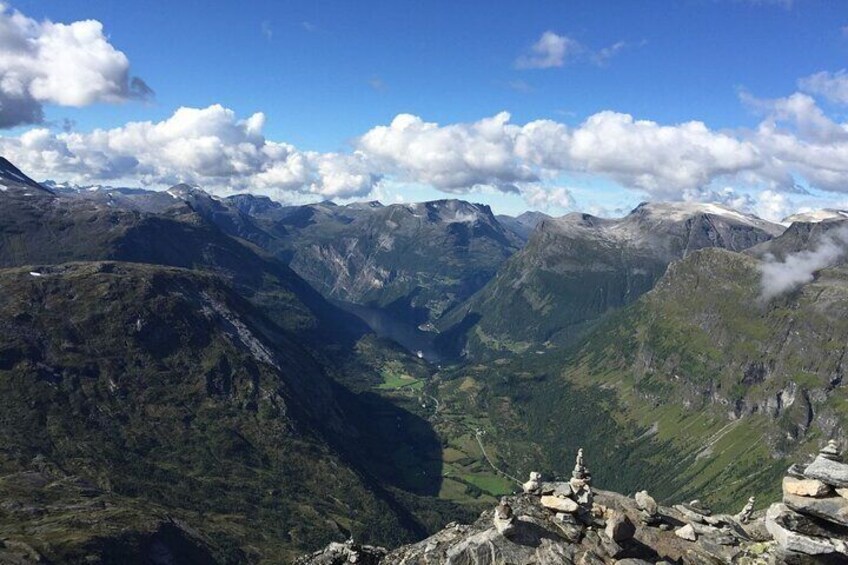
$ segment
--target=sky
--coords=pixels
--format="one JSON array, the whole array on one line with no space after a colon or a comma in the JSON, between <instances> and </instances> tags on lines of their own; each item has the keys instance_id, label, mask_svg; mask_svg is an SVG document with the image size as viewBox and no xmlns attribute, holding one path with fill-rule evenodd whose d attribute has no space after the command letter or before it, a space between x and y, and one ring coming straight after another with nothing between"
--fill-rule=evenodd
<instances>
[{"instance_id":1,"label":"sky","mask_svg":"<svg viewBox=\"0 0 848 565\"><path fill-rule=\"evenodd\" d=\"M516 214L530 208L557 215L574 210L617 216L645 200L693 200L719 202L775 220L800 210L848 205L848 4L835 0L676 0L483 2L479 1L215 1L20 0L0 3L0 152L36 179L87 185L164 187L186 181L219 195L249 191L292 203L331 199L342 202L375 198L387 203L458 197L491 205L496 212Z\"/></svg>"}]
</instances>

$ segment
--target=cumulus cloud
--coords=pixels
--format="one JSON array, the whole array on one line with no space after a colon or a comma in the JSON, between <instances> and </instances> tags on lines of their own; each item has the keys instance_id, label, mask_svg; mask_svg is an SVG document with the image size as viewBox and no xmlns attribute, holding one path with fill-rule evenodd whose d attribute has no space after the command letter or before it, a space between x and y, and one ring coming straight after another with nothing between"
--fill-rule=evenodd
<instances>
[{"instance_id":1,"label":"cumulus cloud","mask_svg":"<svg viewBox=\"0 0 848 565\"><path fill-rule=\"evenodd\" d=\"M368 195L379 177L372 173L359 153L348 154L303 152L290 145L266 140L262 133L265 117L261 112L240 121L232 111L219 105L206 108L180 108L169 118L160 122L133 122L119 128L81 133L68 132L54 133L45 128L33 129L16 138L0 138L0 152L36 178L56 177L79 184L134 179L146 185L168 185L183 182L198 184L213 190L229 192L249 189L261 192L284 191L319 194L326 198Z\"/></svg>"},{"instance_id":2,"label":"cumulus cloud","mask_svg":"<svg viewBox=\"0 0 848 565\"><path fill-rule=\"evenodd\" d=\"M799 88L804 91L813 94L822 96L831 102L844 105L848 104L848 71L843 69L834 73L826 71L819 72L799 80Z\"/></svg>"},{"instance_id":3,"label":"cumulus cloud","mask_svg":"<svg viewBox=\"0 0 848 565\"><path fill-rule=\"evenodd\" d=\"M785 98L771 101L759 101L760 105L769 109L769 116L759 124L752 140L763 154L769 156L772 173L777 174L800 176L815 188L833 192L848 192L848 125L835 122L824 114L812 97L800 92ZM792 190L791 181L785 181L783 190Z\"/></svg>"},{"instance_id":4,"label":"cumulus cloud","mask_svg":"<svg viewBox=\"0 0 848 565\"><path fill-rule=\"evenodd\" d=\"M566 35L561 35L551 31L546 31L540 37L530 48L528 52L518 57L515 62L515 68L520 69L544 69L560 67L577 60L589 61L599 66L605 66L612 58L632 45L625 41L619 41L598 50L593 50L575 39Z\"/></svg>"},{"instance_id":5,"label":"cumulus cloud","mask_svg":"<svg viewBox=\"0 0 848 565\"><path fill-rule=\"evenodd\" d=\"M772 190L763 190L758 195L753 210L758 216L764 219L775 222L780 222L790 214L790 203L786 195L783 193Z\"/></svg>"},{"instance_id":6,"label":"cumulus cloud","mask_svg":"<svg viewBox=\"0 0 848 565\"><path fill-rule=\"evenodd\" d=\"M517 192L516 182L538 180L537 175L528 164L516 158L516 137L520 128L509 123L510 114L504 113L469 124L439 125L408 114L400 114L387 126L377 126L357 139L356 146L381 170L401 177L406 180L428 184L448 192L464 192L475 186L493 186L504 191Z\"/></svg>"},{"instance_id":7,"label":"cumulus cloud","mask_svg":"<svg viewBox=\"0 0 848 565\"><path fill-rule=\"evenodd\" d=\"M301 150L283 142L268 140L262 133L265 117L261 112L242 120L225 107L181 108L161 122L133 122L119 128L81 133L35 128L17 137L0 138L0 152L35 177L88 184L129 180L156 186L188 181L218 192L250 190L273 194L316 194L328 199L368 196L385 177L397 184L427 185L448 193L462 194L483 188L522 195L533 207L573 207L571 193L561 188L561 178L602 177L653 200L693 200L722 202L776 220L789 212L788 193L800 191L799 183L835 193L848 193L848 126L830 119L809 94L797 93L777 100L758 100L748 96L743 99L765 115L758 127L750 131L717 131L698 121L663 124L619 112L601 111L573 127L550 119L517 124L506 111L474 122L440 124L404 113L352 140L351 150L335 153L320 153Z\"/></svg>"},{"instance_id":8,"label":"cumulus cloud","mask_svg":"<svg viewBox=\"0 0 848 565\"><path fill-rule=\"evenodd\" d=\"M523 198L532 209L549 211L553 209L564 210L573 207L575 204L574 198L569 190L563 187L554 187L528 186L522 192Z\"/></svg>"},{"instance_id":9,"label":"cumulus cloud","mask_svg":"<svg viewBox=\"0 0 848 565\"><path fill-rule=\"evenodd\" d=\"M848 251L848 227L841 227L827 234L813 250L806 250L788 255L783 261L768 260L761 265L761 299L766 301L783 294L794 290L812 281L816 272L837 263Z\"/></svg>"},{"instance_id":10,"label":"cumulus cloud","mask_svg":"<svg viewBox=\"0 0 848 565\"><path fill-rule=\"evenodd\" d=\"M531 47L528 53L521 56L515 62L516 67L520 69L543 69L563 66L569 58L574 57L583 50L582 44L566 35L560 35L551 31L546 31L541 36Z\"/></svg>"},{"instance_id":11,"label":"cumulus cloud","mask_svg":"<svg viewBox=\"0 0 848 565\"><path fill-rule=\"evenodd\" d=\"M604 112L593 115L574 130L551 120L534 121L521 126L510 123L510 114L504 113L473 123L441 126L410 115L400 115L388 126L378 126L359 138L356 146L382 170L410 181L428 184L449 192L465 192L469 187L484 185L514 191L517 183L538 182L562 172L581 172L602 175L617 181L626 187L640 189L656 197L679 198L688 192L694 193L717 178L757 170L763 166L763 159L755 145L728 135L711 131L701 121L665 126L650 121L638 120L627 114Z\"/></svg>"},{"instance_id":12,"label":"cumulus cloud","mask_svg":"<svg viewBox=\"0 0 848 565\"><path fill-rule=\"evenodd\" d=\"M586 172L596 173L610 177L627 187L640 189L652 195L667 198L679 197L689 192L694 192L721 177L756 171L763 167L763 159L756 145L727 134L712 131L704 123L695 121L669 126L646 120L637 120L627 114L605 111L591 116L572 133L568 156L573 167Z\"/></svg>"},{"instance_id":13,"label":"cumulus cloud","mask_svg":"<svg viewBox=\"0 0 848 565\"><path fill-rule=\"evenodd\" d=\"M0 127L5 128L22 124L37 123L43 121L43 104L52 104L80 107L99 102L113 103L150 96L153 91L139 78L129 76L129 62L126 55L111 45L103 32L102 24L94 20L79 21L68 24L56 23L49 21L38 22L0 3Z\"/></svg>"}]
</instances>

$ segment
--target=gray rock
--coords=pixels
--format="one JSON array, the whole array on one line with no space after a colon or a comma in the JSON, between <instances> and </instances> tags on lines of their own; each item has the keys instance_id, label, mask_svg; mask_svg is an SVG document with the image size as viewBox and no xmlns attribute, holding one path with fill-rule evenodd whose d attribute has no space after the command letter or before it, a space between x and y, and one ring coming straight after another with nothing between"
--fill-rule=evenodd
<instances>
[{"instance_id":1,"label":"gray rock","mask_svg":"<svg viewBox=\"0 0 848 565\"><path fill-rule=\"evenodd\" d=\"M782 487L783 492L799 496L816 497L823 497L832 494L832 488L820 480L816 479L800 479L788 476L783 479Z\"/></svg>"},{"instance_id":2,"label":"gray rock","mask_svg":"<svg viewBox=\"0 0 848 565\"><path fill-rule=\"evenodd\" d=\"M802 535L789 530L781 526L778 522L778 520L783 511L780 504L774 504L768 509L766 517L766 527L776 541L784 551L804 554L807 555L822 555L831 554L836 552L834 545L829 540Z\"/></svg>"},{"instance_id":3,"label":"gray rock","mask_svg":"<svg viewBox=\"0 0 848 565\"><path fill-rule=\"evenodd\" d=\"M698 539L697 535L694 530L693 526L690 524L688 524L674 531L675 535L680 538L685 540L694 542Z\"/></svg>"},{"instance_id":4,"label":"gray rock","mask_svg":"<svg viewBox=\"0 0 848 565\"><path fill-rule=\"evenodd\" d=\"M590 507L592 506L594 500L594 496L590 487L588 485L577 491L573 494L573 498L577 501L577 503L583 506Z\"/></svg>"},{"instance_id":5,"label":"gray rock","mask_svg":"<svg viewBox=\"0 0 848 565\"><path fill-rule=\"evenodd\" d=\"M529 480L522 485L523 491L526 493L531 493L535 492L540 488L541 484L541 474L537 472L530 472L529 476Z\"/></svg>"},{"instance_id":6,"label":"gray rock","mask_svg":"<svg viewBox=\"0 0 848 565\"><path fill-rule=\"evenodd\" d=\"M634 497L639 508L650 516L655 516L658 512L659 508L655 499L649 495L647 491L643 490L636 493Z\"/></svg>"},{"instance_id":7,"label":"gray rock","mask_svg":"<svg viewBox=\"0 0 848 565\"><path fill-rule=\"evenodd\" d=\"M818 479L829 485L836 487L848 487L848 464L828 459L819 455L804 471L805 476L809 478Z\"/></svg>"},{"instance_id":8,"label":"gray rock","mask_svg":"<svg viewBox=\"0 0 848 565\"><path fill-rule=\"evenodd\" d=\"M838 496L823 498L811 498L785 494L783 501L785 505L791 509L801 513L819 518L844 526L848 526L848 500Z\"/></svg>"},{"instance_id":9,"label":"gray rock","mask_svg":"<svg viewBox=\"0 0 848 565\"><path fill-rule=\"evenodd\" d=\"M706 516L703 515L697 512L692 511L691 509L684 505L675 505L673 508L679 512L686 520L693 522L702 523L706 523Z\"/></svg>"},{"instance_id":10,"label":"gray rock","mask_svg":"<svg viewBox=\"0 0 848 565\"><path fill-rule=\"evenodd\" d=\"M540 501L543 507L556 512L569 513L574 513L578 511L579 507L576 501L569 498L547 495L541 497Z\"/></svg>"},{"instance_id":11,"label":"gray rock","mask_svg":"<svg viewBox=\"0 0 848 565\"><path fill-rule=\"evenodd\" d=\"M842 454L838 444L835 440L831 439L824 448L821 449L819 453L821 457L831 460L842 462Z\"/></svg>"},{"instance_id":12,"label":"gray rock","mask_svg":"<svg viewBox=\"0 0 848 565\"><path fill-rule=\"evenodd\" d=\"M767 519L787 530L806 535L822 537L827 538L841 536L848 538L848 528L813 518L799 513L792 510L784 504L778 503L771 506L767 514Z\"/></svg>"},{"instance_id":13,"label":"gray rock","mask_svg":"<svg viewBox=\"0 0 848 565\"><path fill-rule=\"evenodd\" d=\"M637 529L628 516L618 511L611 511L610 516L606 518L605 534L611 539L616 542L620 542L632 539Z\"/></svg>"},{"instance_id":14,"label":"gray rock","mask_svg":"<svg viewBox=\"0 0 848 565\"><path fill-rule=\"evenodd\" d=\"M506 500L502 500L500 504L496 508L494 512L493 523L498 532L504 535L511 533L515 527L515 518L511 507Z\"/></svg>"},{"instance_id":15,"label":"gray rock","mask_svg":"<svg viewBox=\"0 0 848 565\"><path fill-rule=\"evenodd\" d=\"M805 477L804 472L806 467L798 464L792 464L787 470L787 476L804 479Z\"/></svg>"}]
</instances>

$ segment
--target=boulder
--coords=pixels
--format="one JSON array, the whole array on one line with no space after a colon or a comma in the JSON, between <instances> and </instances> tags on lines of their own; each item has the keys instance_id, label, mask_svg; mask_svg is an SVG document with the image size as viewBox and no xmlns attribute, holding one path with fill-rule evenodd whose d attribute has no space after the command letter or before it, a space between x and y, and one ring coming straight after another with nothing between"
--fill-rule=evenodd
<instances>
[{"instance_id":1,"label":"boulder","mask_svg":"<svg viewBox=\"0 0 848 565\"><path fill-rule=\"evenodd\" d=\"M835 496L824 498L816 498L804 497L788 494L784 494L784 504L791 509L797 512L815 517L844 526L848 526L848 500L839 496Z\"/></svg>"},{"instance_id":2,"label":"boulder","mask_svg":"<svg viewBox=\"0 0 848 565\"><path fill-rule=\"evenodd\" d=\"M635 496L636 503L639 508L650 516L654 516L658 513L659 509L658 505L655 499L649 495L647 491L643 490L636 493Z\"/></svg>"},{"instance_id":3,"label":"boulder","mask_svg":"<svg viewBox=\"0 0 848 565\"><path fill-rule=\"evenodd\" d=\"M832 490L830 486L817 479L800 479L788 476L783 478L783 492L794 495L809 497L824 497L832 494Z\"/></svg>"},{"instance_id":4,"label":"boulder","mask_svg":"<svg viewBox=\"0 0 848 565\"><path fill-rule=\"evenodd\" d=\"M826 458L820 455L805 469L804 473L806 477L823 481L825 483L834 487L848 487L848 464Z\"/></svg>"},{"instance_id":5,"label":"boulder","mask_svg":"<svg viewBox=\"0 0 848 565\"><path fill-rule=\"evenodd\" d=\"M767 520L775 523L779 526L787 530L806 535L830 538L836 536L848 537L848 528L827 522L801 514L792 510L785 505L779 503L771 506L767 514Z\"/></svg>"},{"instance_id":6,"label":"boulder","mask_svg":"<svg viewBox=\"0 0 848 565\"><path fill-rule=\"evenodd\" d=\"M606 535L615 542L620 542L632 539L636 531L636 527L626 514L612 510L607 517L605 531Z\"/></svg>"},{"instance_id":7,"label":"boulder","mask_svg":"<svg viewBox=\"0 0 848 565\"><path fill-rule=\"evenodd\" d=\"M766 521L766 527L780 547L785 551L810 555L824 555L836 553L836 548L828 539L820 538L816 538L794 532L785 528L780 524L781 516L784 512L781 504L774 504L767 510Z\"/></svg>"},{"instance_id":8,"label":"boulder","mask_svg":"<svg viewBox=\"0 0 848 565\"><path fill-rule=\"evenodd\" d=\"M698 538L692 525L688 524L674 531L675 535L680 538L691 542L697 541Z\"/></svg>"},{"instance_id":9,"label":"boulder","mask_svg":"<svg viewBox=\"0 0 848 565\"><path fill-rule=\"evenodd\" d=\"M691 522L706 523L706 516L697 512L693 511L685 505L679 505L672 507L679 512L685 519Z\"/></svg>"},{"instance_id":10,"label":"boulder","mask_svg":"<svg viewBox=\"0 0 848 565\"><path fill-rule=\"evenodd\" d=\"M569 513L574 513L578 511L579 505L573 499L547 495L541 497L540 501L543 507L556 512Z\"/></svg>"}]
</instances>

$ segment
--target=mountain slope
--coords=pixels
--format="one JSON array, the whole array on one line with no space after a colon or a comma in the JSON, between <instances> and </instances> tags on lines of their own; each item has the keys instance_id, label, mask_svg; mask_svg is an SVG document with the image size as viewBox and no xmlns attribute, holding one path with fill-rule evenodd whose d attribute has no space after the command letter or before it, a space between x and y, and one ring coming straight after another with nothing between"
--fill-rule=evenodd
<instances>
[{"instance_id":1,"label":"mountain slope","mask_svg":"<svg viewBox=\"0 0 848 565\"><path fill-rule=\"evenodd\" d=\"M555 336L561 341L573 341L594 320L607 311L629 304L653 287L670 262L705 247L718 247L740 251L781 233L782 227L716 205L704 204L672 203L668 204L642 204L622 219L606 219L575 213L541 223L526 246L507 261L491 282L439 324L446 347L466 342L465 354L487 355L497 351L524 351Z\"/></svg>"},{"instance_id":2,"label":"mountain slope","mask_svg":"<svg viewBox=\"0 0 848 565\"><path fill-rule=\"evenodd\" d=\"M813 281L767 302L762 301L762 262L750 256L721 249L703 249L672 263L655 288L631 305L603 317L584 339L569 348L513 356L499 360L497 367L467 366L441 378L440 397L443 404L459 404L469 411L483 411L495 423L485 437L503 457L501 462L511 474L521 476L533 469L561 476L568 472L567 453L586 445L592 446L596 484L628 493L646 488L663 500L704 499L725 510L756 494L760 505L776 499L781 475L791 460L801 461L829 438L844 436L848 423L843 380L848 366L848 266L844 263L819 271Z\"/></svg>"},{"instance_id":3,"label":"mountain slope","mask_svg":"<svg viewBox=\"0 0 848 565\"><path fill-rule=\"evenodd\" d=\"M277 234L284 233L282 248L270 248L277 255L288 259L292 268L327 298L386 310L397 319L414 326L433 321L469 296L489 280L499 265L520 246L519 238L499 224L487 206L452 200L435 201L420 204L384 206L376 202L338 206L326 203L297 207L254 206L256 199L232 196L228 201L253 212L267 230Z\"/></svg>"},{"instance_id":4,"label":"mountain slope","mask_svg":"<svg viewBox=\"0 0 848 565\"><path fill-rule=\"evenodd\" d=\"M372 398L367 406L326 377L321 364L280 329L215 276L165 267L111 262L0 270L0 454L0 490L5 504L0 512L0 536L30 544L49 559L64 562L79 560L86 551L103 556L137 542L121 542L106 516L119 512L121 524L140 535L178 520L216 561L273 560L349 535L395 542L424 534L424 526L370 475L395 448L389 435L374 434L367 419L384 410ZM416 434L398 440L413 443L408 458L439 447L418 425ZM50 504L41 501L69 481L82 485ZM388 408L407 428L417 426L400 410ZM428 486L413 488L398 481L397 485L425 495Z\"/></svg>"}]
</instances>

